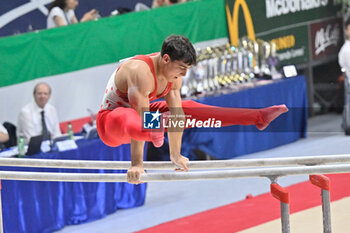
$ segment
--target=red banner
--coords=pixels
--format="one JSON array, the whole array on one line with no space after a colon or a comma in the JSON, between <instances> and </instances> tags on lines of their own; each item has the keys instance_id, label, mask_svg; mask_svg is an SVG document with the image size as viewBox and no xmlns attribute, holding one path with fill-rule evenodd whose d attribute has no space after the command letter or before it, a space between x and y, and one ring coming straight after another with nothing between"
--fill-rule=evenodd
<instances>
[{"instance_id":1,"label":"red banner","mask_svg":"<svg viewBox=\"0 0 350 233\"><path fill-rule=\"evenodd\" d=\"M333 19L311 24L310 27L311 36L312 52L312 60L318 60L324 58L331 55L337 55L343 43L343 26L342 19L338 18L339 19Z\"/></svg>"}]
</instances>

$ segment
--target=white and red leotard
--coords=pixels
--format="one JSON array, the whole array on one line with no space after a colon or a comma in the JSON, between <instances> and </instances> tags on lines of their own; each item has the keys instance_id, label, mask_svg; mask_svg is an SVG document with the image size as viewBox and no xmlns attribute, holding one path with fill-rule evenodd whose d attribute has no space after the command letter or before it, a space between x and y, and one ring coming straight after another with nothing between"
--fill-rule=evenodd
<instances>
[{"instance_id":1,"label":"white and red leotard","mask_svg":"<svg viewBox=\"0 0 350 233\"><path fill-rule=\"evenodd\" d=\"M134 109L130 107L127 94L119 91L114 83L115 72L118 72L119 67L112 75L108 82L100 109L97 116L97 130L102 141L107 145L115 147L126 143L130 143L131 139L142 141L154 141L154 136L151 131L145 131L142 127L142 119ZM233 108L229 108L219 107L201 104L191 100L182 101L182 107L185 115L198 120L205 121L210 118L214 118L222 122L222 126L239 125L255 125L261 130L267 127L270 122L281 114L289 110L285 105L279 105L261 109ZM153 62L149 55L139 55L130 59L141 60L148 64L154 77L155 85L155 89L149 96L150 102L166 95L171 89L172 83L169 82L162 94L157 96L157 79ZM165 101L150 103L150 111L168 112L169 110Z\"/></svg>"}]
</instances>

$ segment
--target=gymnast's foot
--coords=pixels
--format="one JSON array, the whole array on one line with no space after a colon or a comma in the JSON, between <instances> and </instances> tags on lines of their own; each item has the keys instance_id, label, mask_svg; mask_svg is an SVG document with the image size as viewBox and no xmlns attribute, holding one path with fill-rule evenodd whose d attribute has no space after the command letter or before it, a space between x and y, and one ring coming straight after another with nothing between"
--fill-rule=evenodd
<instances>
[{"instance_id":1,"label":"gymnast's foot","mask_svg":"<svg viewBox=\"0 0 350 233\"><path fill-rule=\"evenodd\" d=\"M164 142L164 131L162 130L158 131L151 131L151 140L154 146L158 148L162 146Z\"/></svg>"},{"instance_id":2,"label":"gymnast's foot","mask_svg":"<svg viewBox=\"0 0 350 233\"><path fill-rule=\"evenodd\" d=\"M264 122L256 124L256 126L259 130L263 130L275 119L280 115L283 113L288 112L288 108L284 104L282 105L276 105L262 109L260 111L262 117Z\"/></svg>"}]
</instances>

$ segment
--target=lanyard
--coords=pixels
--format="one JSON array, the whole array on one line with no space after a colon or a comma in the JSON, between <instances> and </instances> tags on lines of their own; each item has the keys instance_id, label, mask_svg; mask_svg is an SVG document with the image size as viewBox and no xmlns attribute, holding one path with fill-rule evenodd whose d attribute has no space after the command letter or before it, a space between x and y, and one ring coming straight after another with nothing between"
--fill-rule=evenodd
<instances>
[{"instance_id":1,"label":"lanyard","mask_svg":"<svg viewBox=\"0 0 350 233\"><path fill-rule=\"evenodd\" d=\"M71 24L71 23L67 16L65 12L64 11L64 16L67 22L67 25Z\"/></svg>"}]
</instances>

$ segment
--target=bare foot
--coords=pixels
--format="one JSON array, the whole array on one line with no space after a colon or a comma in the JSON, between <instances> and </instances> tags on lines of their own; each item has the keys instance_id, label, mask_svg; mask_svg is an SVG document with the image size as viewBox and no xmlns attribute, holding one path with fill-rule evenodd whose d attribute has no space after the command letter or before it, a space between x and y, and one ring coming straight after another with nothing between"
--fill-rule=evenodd
<instances>
[{"instance_id":1,"label":"bare foot","mask_svg":"<svg viewBox=\"0 0 350 233\"><path fill-rule=\"evenodd\" d=\"M256 126L259 130L263 130L275 119L280 115L283 113L288 112L288 108L284 104L282 105L276 105L262 109L260 110L262 118L263 118L264 122L265 123L256 124Z\"/></svg>"}]
</instances>

